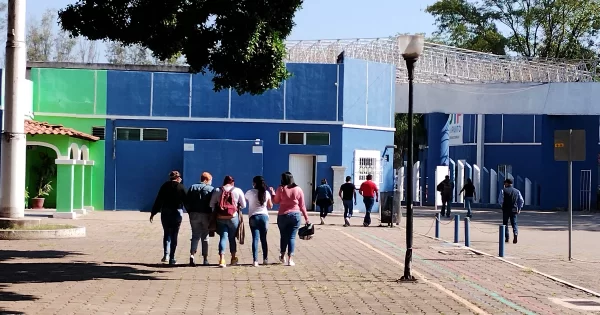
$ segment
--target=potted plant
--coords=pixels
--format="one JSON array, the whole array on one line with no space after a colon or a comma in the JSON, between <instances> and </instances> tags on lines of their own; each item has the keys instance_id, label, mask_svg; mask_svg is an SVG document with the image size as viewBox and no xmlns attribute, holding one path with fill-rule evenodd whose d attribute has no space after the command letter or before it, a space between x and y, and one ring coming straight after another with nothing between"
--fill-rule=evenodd
<instances>
[{"instance_id":1,"label":"potted plant","mask_svg":"<svg viewBox=\"0 0 600 315\"><path fill-rule=\"evenodd\" d=\"M56 166L53 160L46 152L42 152L39 154L40 158L40 163L38 166L34 167L34 171L37 176L36 188L35 195L31 200L31 209L43 209L45 198L52 190L52 179L56 174Z\"/></svg>"},{"instance_id":2,"label":"potted plant","mask_svg":"<svg viewBox=\"0 0 600 315\"><path fill-rule=\"evenodd\" d=\"M27 209L29 205L29 200L30 198L28 188L27 186L25 189L25 209Z\"/></svg>"}]
</instances>

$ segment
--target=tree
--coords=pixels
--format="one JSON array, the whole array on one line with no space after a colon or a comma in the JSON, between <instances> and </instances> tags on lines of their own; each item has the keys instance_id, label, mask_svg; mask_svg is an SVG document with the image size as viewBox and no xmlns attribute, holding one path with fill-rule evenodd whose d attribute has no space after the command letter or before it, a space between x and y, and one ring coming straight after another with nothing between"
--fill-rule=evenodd
<instances>
[{"instance_id":1,"label":"tree","mask_svg":"<svg viewBox=\"0 0 600 315\"><path fill-rule=\"evenodd\" d=\"M47 10L42 15L40 19L36 19L30 20L27 26L26 38L27 50L27 60L32 61L50 61L53 48L53 36L54 38L53 26L54 16L52 10Z\"/></svg>"},{"instance_id":2,"label":"tree","mask_svg":"<svg viewBox=\"0 0 600 315\"><path fill-rule=\"evenodd\" d=\"M405 151L406 153L408 149L408 114L402 113L397 113L395 116L395 126L396 130L394 136L394 143L397 147L394 153L394 167L396 168L403 165ZM415 153L413 157L415 162L418 160L418 149L420 144L427 144L427 132L423 115L421 114L413 114L413 132L414 130L413 138L414 148L413 152Z\"/></svg>"},{"instance_id":3,"label":"tree","mask_svg":"<svg viewBox=\"0 0 600 315\"><path fill-rule=\"evenodd\" d=\"M479 1L457 0L439 0L432 5L427 7L426 11L435 17L438 28L436 35L441 37L448 44L463 48L504 55L510 52L527 57L558 58L578 59L583 58L593 58L597 57L596 39L600 26L600 1L596 0L485 0Z\"/></svg>"},{"instance_id":4,"label":"tree","mask_svg":"<svg viewBox=\"0 0 600 315\"><path fill-rule=\"evenodd\" d=\"M151 64L154 65L183 65L184 63L180 55L176 55L167 60L160 60L152 56L151 52L147 49L139 45L126 46L116 42L112 42L107 45L106 53L106 57L109 63L116 64L124 64L147 65Z\"/></svg>"},{"instance_id":5,"label":"tree","mask_svg":"<svg viewBox=\"0 0 600 315\"><path fill-rule=\"evenodd\" d=\"M79 58L79 62L86 63L94 63L98 62L98 52L97 43L94 41L90 41L83 38L79 38L78 49L77 54Z\"/></svg>"},{"instance_id":6,"label":"tree","mask_svg":"<svg viewBox=\"0 0 600 315\"><path fill-rule=\"evenodd\" d=\"M289 76L283 61L286 53L284 41L292 30L294 13L301 7L303 0L222 0L218 1L184 0L161 1L117 0L108 1L94 0L80 0L59 12L60 27L74 37L83 36L91 40L102 40L118 42L126 46L137 45L149 49L158 60L168 60L179 54L185 57L192 73L208 71L213 72L214 89L218 91L230 87L236 89L238 93L260 94L269 89L278 87L281 81Z\"/></svg>"}]
</instances>

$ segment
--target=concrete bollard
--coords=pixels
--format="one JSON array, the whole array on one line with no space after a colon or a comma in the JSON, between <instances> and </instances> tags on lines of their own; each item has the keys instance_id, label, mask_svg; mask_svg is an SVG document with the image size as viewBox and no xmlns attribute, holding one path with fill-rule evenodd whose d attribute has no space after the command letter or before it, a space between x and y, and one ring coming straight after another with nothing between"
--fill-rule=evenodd
<instances>
[{"instance_id":1,"label":"concrete bollard","mask_svg":"<svg viewBox=\"0 0 600 315\"><path fill-rule=\"evenodd\" d=\"M459 216L458 214L454 216L454 243L459 243L459 236L460 218L460 214Z\"/></svg>"},{"instance_id":2,"label":"concrete bollard","mask_svg":"<svg viewBox=\"0 0 600 315\"><path fill-rule=\"evenodd\" d=\"M439 239L440 237L440 221L441 217L439 212L438 214L436 214L435 231L435 238Z\"/></svg>"},{"instance_id":3,"label":"concrete bollard","mask_svg":"<svg viewBox=\"0 0 600 315\"><path fill-rule=\"evenodd\" d=\"M464 219L464 233L465 241L464 239L465 245L466 247L470 247L470 220L468 217Z\"/></svg>"},{"instance_id":4,"label":"concrete bollard","mask_svg":"<svg viewBox=\"0 0 600 315\"><path fill-rule=\"evenodd\" d=\"M499 257L504 257L504 253L505 237L505 230L506 226L504 225L500 225L499 228Z\"/></svg>"}]
</instances>

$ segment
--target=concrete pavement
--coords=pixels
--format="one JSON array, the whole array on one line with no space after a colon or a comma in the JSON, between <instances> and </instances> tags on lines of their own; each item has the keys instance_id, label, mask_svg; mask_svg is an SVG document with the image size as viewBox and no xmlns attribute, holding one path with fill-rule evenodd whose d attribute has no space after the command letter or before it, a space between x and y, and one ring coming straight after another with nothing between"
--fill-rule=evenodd
<instances>
[{"instance_id":1,"label":"concrete pavement","mask_svg":"<svg viewBox=\"0 0 600 315\"><path fill-rule=\"evenodd\" d=\"M330 217L326 226L317 226L315 238L309 241L297 240L296 267L286 267L277 263L279 233L272 215L268 233L271 266L252 267L249 231L244 245L239 250L240 266L224 268L208 267L187 267L190 231L186 215L182 228L177 256L180 266L170 267L160 264L162 231L157 219L154 224L148 223L149 214L134 212L95 212L74 222L86 226L88 237L81 239L23 241L0 241L0 313L11 314L330 314L583 314L584 310L561 300L568 299L584 300L587 305L598 298L490 257L475 254L469 250L420 236L415 237L413 273L420 280L415 283L400 283L396 281L402 274L405 249L404 230L396 228L358 227L360 219L355 218L352 226L344 229L342 217ZM217 263L216 238L211 238L211 263ZM68 222L52 219L48 222Z\"/></svg>"}]
</instances>

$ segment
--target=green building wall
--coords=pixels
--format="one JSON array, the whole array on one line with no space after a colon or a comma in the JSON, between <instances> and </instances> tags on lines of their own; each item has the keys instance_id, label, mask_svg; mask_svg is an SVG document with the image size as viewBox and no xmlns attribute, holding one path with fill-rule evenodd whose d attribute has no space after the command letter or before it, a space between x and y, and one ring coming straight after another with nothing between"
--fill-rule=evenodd
<instances>
[{"instance_id":1,"label":"green building wall","mask_svg":"<svg viewBox=\"0 0 600 315\"><path fill-rule=\"evenodd\" d=\"M92 127L106 127L106 120L97 118L82 118L72 117L76 115L106 115L107 74L105 70L34 68L32 68L30 77L33 82L33 105L35 120L55 124L59 124L85 133L92 134ZM105 164L105 140L88 143L90 159L94 161L92 180L92 204L96 210L104 210ZM72 139L76 144L79 139Z\"/></svg>"}]
</instances>

